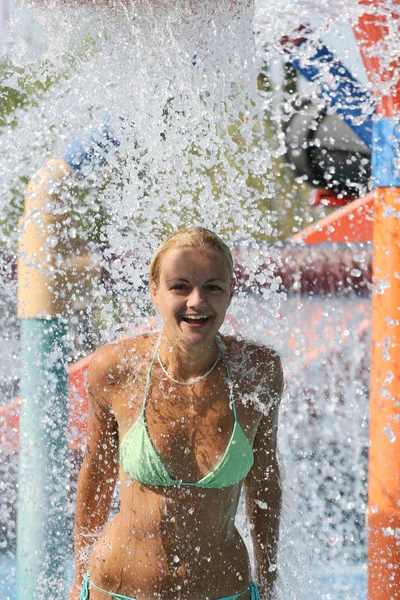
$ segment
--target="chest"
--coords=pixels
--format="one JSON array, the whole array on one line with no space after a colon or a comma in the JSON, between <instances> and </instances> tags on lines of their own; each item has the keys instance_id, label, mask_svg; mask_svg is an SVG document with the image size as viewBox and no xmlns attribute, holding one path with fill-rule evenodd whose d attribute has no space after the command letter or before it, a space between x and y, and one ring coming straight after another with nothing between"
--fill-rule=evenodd
<instances>
[{"instance_id":1,"label":"chest","mask_svg":"<svg viewBox=\"0 0 400 600\"><path fill-rule=\"evenodd\" d=\"M150 398L146 406L145 417L149 435L160 454L171 454L181 460L185 459L189 460L201 457L211 463L213 457L217 460L222 455L230 441L235 423L235 417L234 412L229 402L229 397L224 395L217 397L213 394L205 397L194 394L167 394L157 393Z\"/></svg>"},{"instance_id":2,"label":"chest","mask_svg":"<svg viewBox=\"0 0 400 600\"><path fill-rule=\"evenodd\" d=\"M154 375L146 397L141 385L130 397L120 397L115 411L120 429L120 440L129 432L136 422L144 407L144 419L149 440L172 477L176 479L197 480L212 470L229 450L230 445L235 443L234 436L235 428L239 425L251 443L255 431L256 419L252 411L246 410L236 402L236 415L231 402L230 391L223 377L217 376L202 386L180 388Z\"/></svg>"}]
</instances>

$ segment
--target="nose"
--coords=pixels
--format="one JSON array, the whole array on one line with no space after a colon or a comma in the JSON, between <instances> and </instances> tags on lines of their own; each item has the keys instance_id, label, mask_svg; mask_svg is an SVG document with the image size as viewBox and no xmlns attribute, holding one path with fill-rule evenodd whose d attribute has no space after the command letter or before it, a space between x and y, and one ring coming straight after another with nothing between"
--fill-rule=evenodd
<instances>
[{"instance_id":1,"label":"nose","mask_svg":"<svg viewBox=\"0 0 400 600\"><path fill-rule=\"evenodd\" d=\"M194 308L200 306L202 302L202 296L200 288L196 286L191 291L188 297L187 302L188 307Z\"/></svg>"}]
</instances>

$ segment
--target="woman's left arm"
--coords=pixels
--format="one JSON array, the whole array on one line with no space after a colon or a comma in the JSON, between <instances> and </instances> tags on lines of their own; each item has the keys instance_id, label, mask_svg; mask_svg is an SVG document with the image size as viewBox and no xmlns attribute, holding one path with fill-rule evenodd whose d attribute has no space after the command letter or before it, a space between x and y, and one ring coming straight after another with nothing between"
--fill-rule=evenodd
<instances>
[{"instance_id":1,"label":"woman's left arm","mask_svg":"<svg viewBox=\"0 0 400 600\"><path fill-rule=\"evenodd\" d=\"M281 363L279 355L270 353L266 361L264 375L262 379L267 381L266 388L258 395L268 410L262 417L258 427L253 446L254 456L254 465L245 480L246 511L250 522L255 561L256 577L262 600L272 600L275 581L277 577L277 554L282 495L276 449L279 404L283 389L283 376Z\"/></svg>"}]
</instances>

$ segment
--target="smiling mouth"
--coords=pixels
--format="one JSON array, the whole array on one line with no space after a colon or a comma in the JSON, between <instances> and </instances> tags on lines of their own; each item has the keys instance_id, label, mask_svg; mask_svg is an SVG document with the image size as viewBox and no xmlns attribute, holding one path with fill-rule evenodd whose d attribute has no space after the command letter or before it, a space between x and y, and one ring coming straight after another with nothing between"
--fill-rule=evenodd
<instances>
[{"instance_id":1,"label":"smiling mouth","mask_svg":"<svg viewBox=\"0 0 400 600\"><path fill-rule=\"evenodd\" d=\"M187 323L194 324L199 324L197 325L203 324L209 321L211 317L210 316L202 315L183 315L179 318Z\"/></svg>"}]
</instances>

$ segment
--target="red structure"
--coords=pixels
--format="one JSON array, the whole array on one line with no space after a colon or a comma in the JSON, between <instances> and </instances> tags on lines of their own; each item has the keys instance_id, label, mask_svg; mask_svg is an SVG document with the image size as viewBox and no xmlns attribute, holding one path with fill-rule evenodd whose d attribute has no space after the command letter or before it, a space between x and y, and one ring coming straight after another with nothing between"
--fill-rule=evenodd
<instances>
[{"instance_id":1,"label":"red structure","mask_svg":"<svg viewBox=\"0 0 400 600\"><path fill-rule=\"evenodd\" d=\"M374 215L374 197L372 193L366 196L358 199L336 210L331 214L303 230L291 238L291 242L301 242L308 245L312 245L325 242L350 243L360 243L372 241Z\"/></svg>"}]
</instances>

